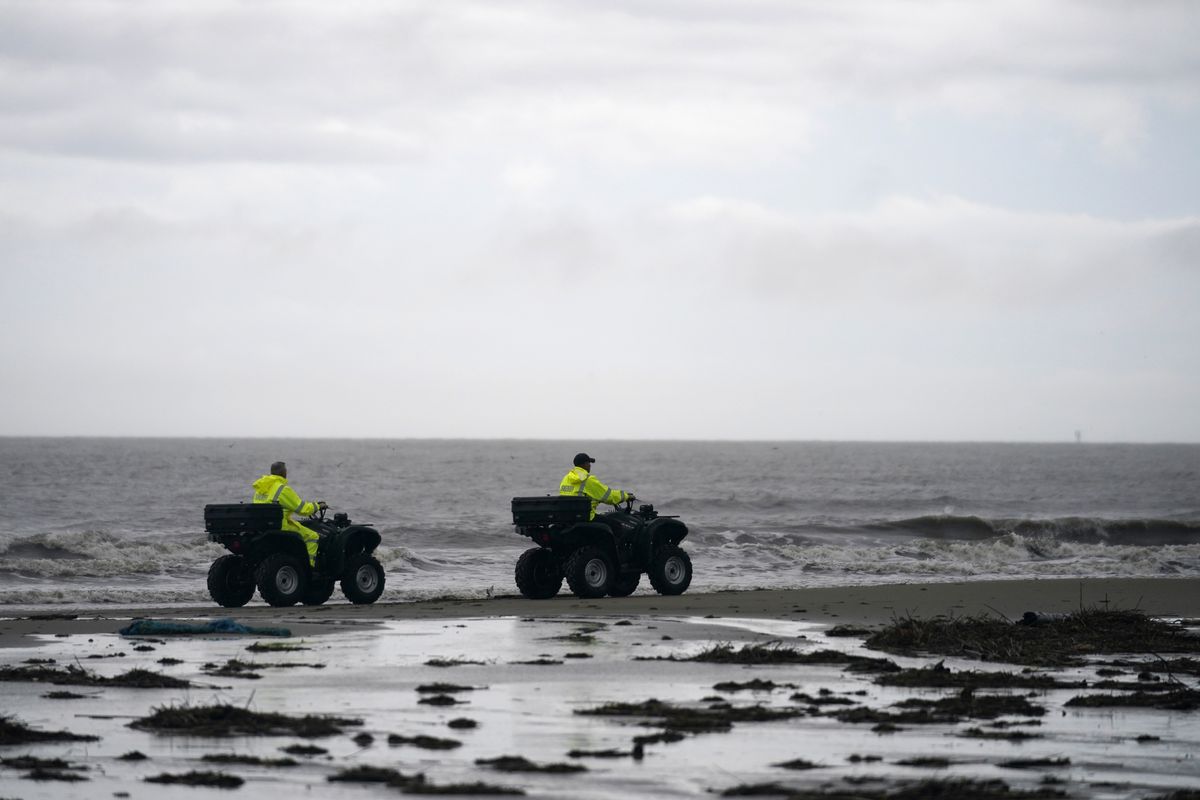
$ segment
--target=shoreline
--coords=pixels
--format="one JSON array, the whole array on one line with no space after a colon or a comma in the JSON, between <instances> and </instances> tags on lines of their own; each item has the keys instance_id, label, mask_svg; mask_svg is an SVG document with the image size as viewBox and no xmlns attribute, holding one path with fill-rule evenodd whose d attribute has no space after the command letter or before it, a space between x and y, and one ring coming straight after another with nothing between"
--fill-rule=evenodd
<instances>
[{"instance_id":1,"label":"shoreline","mask_svg":"<svg viewBox=\"0 0 1200 800\"><path fill-rule=\"evenodd\" d=\"M300 636L334 633L387 621L527 617L629 617L633 616L761 618L824 624L881 625L901 617L966 616L1000 616L1016 621L1024 612L1063 613L1084 607L1137 608L1152 616L1175 618L1200 618L1200 578L1103 578L1095 579L1036 579L828 587L778 590L736 590L668 596L649 594L620 598L578 599L564 592L548 600L529 600L513 594L486 599L438 599L410 602L382 602L362 607L339 601L316 607L273 608L257 602L234 610L213 605L175 608L156 606L121 608L88 606L57 610L0 610L0 647L29 646L32 636L84 633L114 633L134 618L166 620L232 618L256 624L284 625Z\"/></svg>"}]
</instances>

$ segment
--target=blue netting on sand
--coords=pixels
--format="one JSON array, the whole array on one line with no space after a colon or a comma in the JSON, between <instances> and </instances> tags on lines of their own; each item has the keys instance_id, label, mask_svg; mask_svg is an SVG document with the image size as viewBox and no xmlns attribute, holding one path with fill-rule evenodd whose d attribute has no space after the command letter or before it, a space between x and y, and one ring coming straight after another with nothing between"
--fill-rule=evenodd
<instances>
[{"instance_id":1,"label":"blue netting on sand","mask_svg":"<svg viewBox=\"0 0 1200 800\"><path fill-rule=\"evenodd\" d=\"M260 636L291 637L290 629L279 627L253 627L242 624L231 618L221 618L202 623L189 623L165 620L136 620L124 628L120 629L119 633L126 636L164 635L168 636L218 634L240 634Z\"/></svg>"}]
</instances>

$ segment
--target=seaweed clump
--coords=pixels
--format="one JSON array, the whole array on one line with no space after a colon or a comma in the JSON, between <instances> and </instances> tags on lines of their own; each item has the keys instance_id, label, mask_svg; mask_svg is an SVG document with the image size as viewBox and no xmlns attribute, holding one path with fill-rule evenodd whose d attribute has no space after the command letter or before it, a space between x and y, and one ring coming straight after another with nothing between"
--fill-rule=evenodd
<instances>
[{"instance_id":1,"label":"seaweed clump","mask_svg":"<svg viewBox=\"0 0 1200 800\"><path fill-rule=\"evenodd\" d=\"M762 722L793 718L807 714L804 710L793 708L770 708L758 705L737 707L729 705L699 709L676 706L653 698L640 703L611 703L588 709L576 710L577 714L595 716L640 717L653 720L647 724L664 728L664 734L675 735L720 732L729 731L736 722ZM657 741L678 741L674 739L638 737L643 744Z\"/></svg>"},{"instance_id":2,"label":"seaweed clump","mask_svg":"<svg viewBox=\"0 0 1200 800\"><path fill-rule=\"evenodd\" d=\"M144 669L136 668L112 677L104 677L75 665L61 668L39 665L0 667L0 681L11 682L41 682L59 685L134 688L188 688L192 686L189 681Z\"/></svg>"},{"instance_id":3,"label":"seaweed clump","mask_svg":"<svg viewBox=\"0 0 1200 800\"><path fill-rule=\"evenodd\" d=\"M244 782L243 778L219 772L201 771L191 771L186 773L178 774L163 773L158 775L145 778L145 782L164 784L231 789L240 787Z\"/></svg>"},{"instance_id":4,"label":"seaweed clump","mask_svg":"<svg viewBox=\"0 0 1200 800\"><path fill-rule=\"evenodd\" d=\"M136 720L128 725L136 729L165 734L217 737L291 735L307 738L330 736L342 733L343 726L361 725L363 720L318 715L292 716L279 713L259 712L226 704L207 706L177 706L157 708L148 716Z\"/></svg>"},{"instance_id":5,"label":"seaweed clump","mask_svg":"<svg viewBox=\"0 0 1200 800\"><path fill-rule=\"evenodd\" d=\"M944 666L944 661L919 669L904 669L898 672L877 676L874 681L878 685L915 688L1018 688L1044 690L1055 689L1075 689L1087 686L1086 681L1062 681L1046 674L963 670L955 671Z\"/></svg>"},{"instance_id":6,"label":"seaweed clump","mask_svg":"<svg viewBox=\"0 0 1200 800\"><path fill-rule=\"evenodd\" d=\"M405 775L397 770L390 768L362 765L346 769L328 777L329 782L342 782L380 784L399 789L407 794L426 795L499 795L518 796L526 794L522 789L478 782L451 784L434 784L426 780L424 774Z\"/></svg>"},{"instance_id":7,"label":"seaweed clump","mask_svg":"<svg viewBox=\"0 0 1200 800\"><path fill-rule=\"evenodd\" d=\"M1060 790L1044 787L1031 790L1016 790L999 780L981 781L966 779L939 781L928 780L910 784L886 791L865 791L857 789L852 792L836 790L805 790L795 789L776 783L752 784L738 786L724 790L721 794L726 797L747 796L784 796L791 800L925 800L941 798L948 800L1029 800L1064 797L1065 793Z\"/></svg>"},{"instance_id":8,"label":"seaweed clump","mask_svg":"<svg viewBox=\"0 0 1200 800\"><path fill-rule=\"evenodd\" d=\"M900 670L899 666L889 659L857 656L830 649L809 652L805 652L774 642L769 643L746 645L736 649L732 644L718 644L692 656L684 657L673 655L662 657L651 657L636 659L748 665L793 664L802 665L843 665L848 672L892 672Z\"/></svg>"},{"instance_id":9,"label":"seaweed clump","mask_svg":"<svg viewBox=\"0 0 1200 800\"><path fill-rule=\"evenodd\" d=\"M537 764L521 756L501 756L496 758L486 759L476 759L475 764L489 766L497 770L505 772L520 772L556 774L573 774L587 771L586 767L578 764L560 763Z\"/></svg>"},{"instance_id":10,"label":"seaweed clump","mask_svg":"<svg viewBox=\"0 0 1200 800\"><path fill-rule=\"evenodd\" d=\"M1042 620L1035 624L1017 624L991 616L964 617L902 618L867 638L864 645L874 649L908 655L927 653L1038 666L1079 665L1083 656L1118 653L1200 652L1200 639L1179 628L1135 610L1109 610L1085 609L1059 618Z\"/></svg>"},{"instance_id":11,"label":"seaweed clump","mask_svg":"<svg viewBox=\"0 0 1200 800\"><path fill-rule=\"evenodd\" d=\"M1092 695L1081 695L1070 699L1064 705L1070 707L1138 707L1182 711L1194 711L1200 708L1200 691L1180 686L1170 691L1160 692L1137 691L1131 694L1117 695L1112 694Z\"/></svg>"},{"instance_id":12,"label":"seaweed clump","mask_svg":"<svg viewBox=\"0 0 1200 800\"><path fill-rule=\"evenodd\" d=\"M57 741L98 741L98 736L78 734L68 731L44 731L32 728L12 718L5 716L0 716L0 746L5 746Z\"/></svg>"}]
</instances>

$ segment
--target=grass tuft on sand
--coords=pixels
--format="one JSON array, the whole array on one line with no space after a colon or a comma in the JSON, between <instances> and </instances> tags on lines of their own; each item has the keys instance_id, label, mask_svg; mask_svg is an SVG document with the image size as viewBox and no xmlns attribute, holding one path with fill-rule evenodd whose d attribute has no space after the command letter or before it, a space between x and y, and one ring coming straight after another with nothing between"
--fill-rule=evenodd
<instances>
[{"instance_id":1,"label":"grass tuft on sand","mask_svg":"<svg viewBox=\"0 0 1200 800\"><path fill-rule=\"evenodd\" d=\"M162 688L187 688L193 685L188 681L148 670L136 668L112 677L104 677L75 665L69 665L63 668L40 665L0 667L0 682L40 682L60 685L135 688L157 689Z\"/></svg>"},{"instance_id":2,"label":"grass tuft on sand","mask_svg":"<svg viewBox=\"0 0 1200 800\"><path fill-rule=\"evenodd\" d=\"M1086 655L1123 653L1147 654L1200 652L1200 637L1190 635L1182 628L1150 617L1140 611L1085 609L1068 615L1031 624L1019 624L991 616L967 617L901 618L867 638L864 644L870 648L903 655L934 654L1037 666L1078 665Z\"/></svg>"},{"instance_id":3,"label":"grass tuft on sand","mask_svg":"<svg viewBox=\"0 0 1200 800\"><path fill-rule=\"evenodd\" d=\"M344 726L362 725L362 720L318 715L293 716L277 713L251 711L245 708L223 704L222 705L200 706L183 705L157 708L148 716L140 718L129 724L131 728L163 734L216 737L293 735L307 739L342 734Z\"/></svg>"}]
</instances>

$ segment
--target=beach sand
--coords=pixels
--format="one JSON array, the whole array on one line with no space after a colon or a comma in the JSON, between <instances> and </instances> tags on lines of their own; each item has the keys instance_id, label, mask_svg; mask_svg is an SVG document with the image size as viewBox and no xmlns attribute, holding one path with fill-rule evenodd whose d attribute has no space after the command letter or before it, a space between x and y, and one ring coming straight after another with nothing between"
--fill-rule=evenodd
<instances>
[{"instance_id":1,"label":"beach sand","mask_svg":"<svg viewBox=\"0 0 1200 800\"><path fill-rule=\"evenodd\" d=\"M684 658L719 644L773 643L806 652L832 649L918 668L941 661L951 668L1020 671L1019 667L954 658L897 656L864 649L861 638L828 637L832 624L879 626L896 617L993 614L1018 619L1024 611L1059 613L1089 607L1134 608L1169 618L1200 618L1200 579L1015 581L692 594L671 598L645 594L623 599L530 601L518 598L305 608L77 608L51 619L9 609L0 623L0 666L21 666L33 658L112 677L138 667L192 682L189 688L145 689L0 681L4 715L43 731L67 730L98 737L98 741L0 745L0 760L26 755L69 762L57 771L87 778L83 783L31 779L31 768L12 761L0 767L0 797L43 798L239 796L248 792L265 799L317 793L324 798L395 796L396 788L328 780L349 768L371 766L424 775L433 784L486 782L543 797L609 798L714 796L735 786L774 783L793 789L885 793L919 780L1001 780L1015 790L1063 789L1068 796L1133 800L1200 785L1200 712L1128 708L1079 709L1065 705L1080 689L990 690L986 693L1026 697L1039 711L988 719L905 725L891 734L831 716L841 708L894 710L901 701L955 696L956 690L903 689L880 685L874 675L827 663L750 666L653 659ZM214 704L295 715L330 714L362 721L321 737L164 735L128 727L157 707ZM689 730L679 741L647 743L634 759L635 737L662 733L661 719L581 714L613 702L639 703L653 699L692 709L720 710L723 702L742 716L726 730ZM230 636L129 638L115 632L133 617L191 620L229 616L249 625L286 625L294 634L286 640ZM233 791L152 784L144 779L200 770L236 776L246 783ZM520 755L535 763L583 766L581 773L505 772L477 760ZM1096 667L1088 665L1052 671L1063 679L1096 681ZM297 762L215 764L202 758L222 754ZM232 659L253 665L254 678L212 672ZM1036 737L1021 741L967 736L971 728L998 735L1022 730ZM259 642L280 641L300 649L247 651ZM779 720L749 721L755 706L783 715ZM297 744L325 751L293 756L280 749ZM436 703L422 702L439 693L420 690L437 683L450 684ZM765 680L758 691L716 684ZM53 690L73 692L75 699L47 699ZM144 753L146 761L120 760L130 750ZM474 728L450 727L459 718L473 721Z\"/></svg>"}]
</instances>

